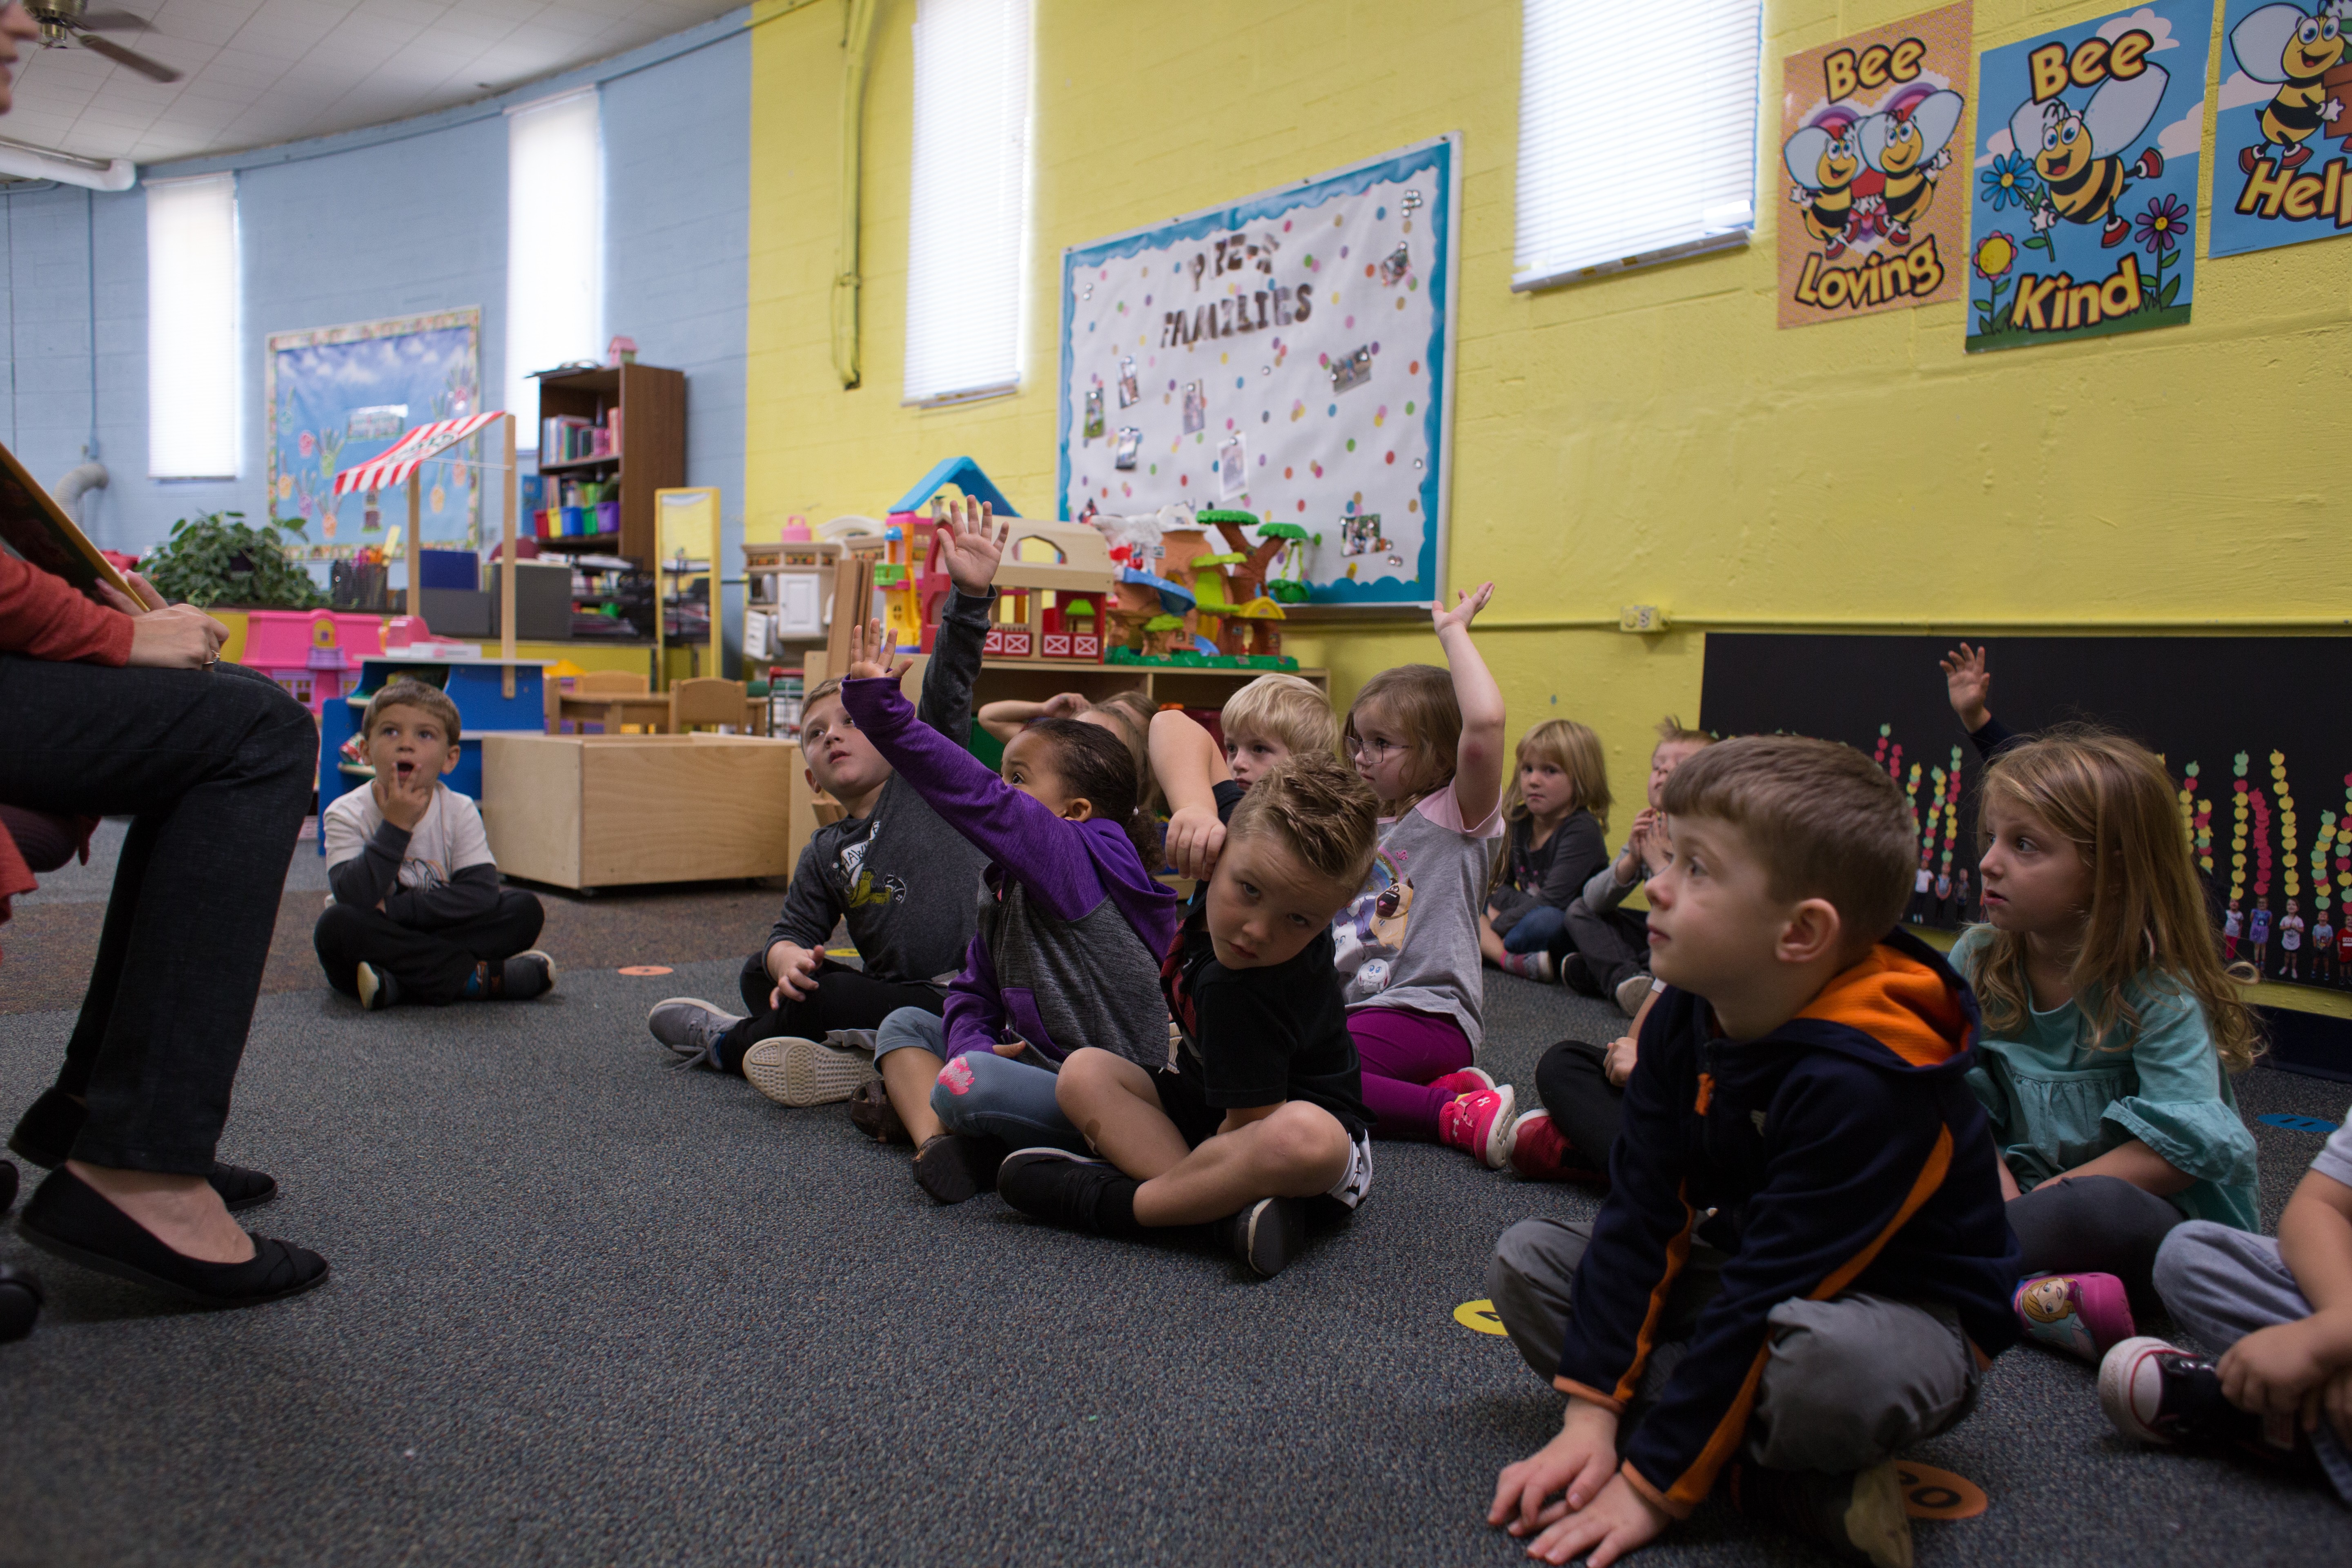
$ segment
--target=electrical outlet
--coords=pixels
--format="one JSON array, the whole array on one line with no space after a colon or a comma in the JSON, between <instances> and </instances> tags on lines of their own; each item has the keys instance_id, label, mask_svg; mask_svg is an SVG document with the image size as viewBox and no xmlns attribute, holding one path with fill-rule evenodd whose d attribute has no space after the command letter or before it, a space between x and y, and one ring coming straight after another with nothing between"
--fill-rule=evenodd
<instances>
[{"instance_id":1,"label":"electrical outlet","mask_svg":"<svg viewBox=\"0 0 2352 1568\"><path fill-rule=\"evenodd\" d=\"M1660 606L1646 605L1624 605L1621 610L1620 629L1626 632L1644 635L1661 633L1667 629L1667 617Z\"/></svg>"}]
</instances>

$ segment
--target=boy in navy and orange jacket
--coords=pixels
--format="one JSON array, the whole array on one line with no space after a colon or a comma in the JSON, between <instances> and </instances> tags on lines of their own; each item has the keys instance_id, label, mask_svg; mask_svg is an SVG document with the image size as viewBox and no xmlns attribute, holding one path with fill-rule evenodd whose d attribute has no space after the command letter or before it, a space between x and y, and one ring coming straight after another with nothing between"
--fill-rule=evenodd
<instances>
[{"instance_id":1,"label":"boy in navy and orange jacket","mask_svg":"<svg viewBox=\"0 0 2352 1568\"><path fill-rule=\"evenodd\" d=\"M1570 1399L1559 1438L1502 1473L1489 1516L1555 1563L1591 1552L1596 1568L1653 1539L1726 1479L1735 1507L1800 1532L1850 1561L1908 1565L1910 1535L1893 1453L1951 1426L1973 1408L1982 1371L2018 1334L2009 1299L2019 1269L1983 1112L1965 1082L1979 1019L1972 995L1936 952L1894 929L1908 894L1916 833L1901 791L1861 753L1821 741L1758 736L1715 745L1677 770L1664 798L1671 858L1650 886L1654 972L1669 985L1643 1029L1611 1162L1612 1191L1592 1225L1531 1219L1505 1233L1490 1267L1491 1297L1521 1353Z\"/></svg>"}]
</instances>

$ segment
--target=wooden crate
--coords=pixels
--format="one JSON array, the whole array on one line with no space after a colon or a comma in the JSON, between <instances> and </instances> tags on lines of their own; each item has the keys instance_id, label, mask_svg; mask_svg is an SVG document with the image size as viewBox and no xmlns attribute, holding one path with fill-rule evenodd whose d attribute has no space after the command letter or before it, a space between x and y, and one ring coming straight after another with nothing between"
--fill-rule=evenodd
<instances>
[{"instance_id":1,"label":"wooden crate","mask_svg":"<svg viewBox=\"0 0 2352 1568\"><path fill-rule=\"evenodd\" d=\"M484 780L481 807L491 848L503 873L572 889L656 883L788 876L792 868L793 803L802 763L796 744L761 737L714 735L551 735L491 733L481 736Z\"/></svg>"}]
</instances>

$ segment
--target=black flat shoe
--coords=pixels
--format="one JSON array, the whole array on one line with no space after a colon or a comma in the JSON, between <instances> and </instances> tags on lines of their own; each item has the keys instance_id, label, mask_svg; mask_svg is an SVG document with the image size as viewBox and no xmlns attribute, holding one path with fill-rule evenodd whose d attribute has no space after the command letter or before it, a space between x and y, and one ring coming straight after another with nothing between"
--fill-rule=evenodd
<instances>
[{"instance_id":1,"label":"black flat shoe","mask_svg":"<svg viewBox=\"0 0 2352 1568\"><path fill-rule=\"evenodd\" d=\"M45 1178L16 1223L25 1240L68 1261L120 1278L196 1305L219 1308L252 1306L302 1293L326 1281L331 1271L327 1260L314 1252L283 1241L255 1236L256 1257L240 1264L214 1264L177 1253L62 1166Z\"/></svg>"},{"instance_id":2,"label":"black flat shoe","mask_svg":"<svg viewBox=\"0 0 2352 1568\"><path fill-rule=\"evenodd\" d=\"M87 1109L54 1086L37 1100L17 1122L7 1147L34 1165L52 1170L63 1164L88 1116ZM278 1184L266 1173L216 1162L207 1179L231 1213L265 1204L278 1194Z\"/></svg>"},{"instance_id":3,"label":"black flat shoe","mask_svg":"<svg viewBox=\"0 0 2352 1568\"><path fill-rule=\"evenodd\" d=\"M914 1160L917 1181L925 1192L940 1205L956 1205L995 1188L998 1172L1010 1151L1005 1142L997 1137L944 1133L933 1136L923 1144Z\"/></svg>"}]
</instances>

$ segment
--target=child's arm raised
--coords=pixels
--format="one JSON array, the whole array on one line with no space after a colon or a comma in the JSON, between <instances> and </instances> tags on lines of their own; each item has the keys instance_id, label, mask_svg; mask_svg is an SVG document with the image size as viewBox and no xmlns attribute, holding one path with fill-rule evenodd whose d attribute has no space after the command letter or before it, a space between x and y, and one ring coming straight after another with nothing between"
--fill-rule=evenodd
<instances>
[{"instance_id":1,"label":"child's arm raised","mask_svg":"<svg viewBox=\"0 0 2352 1568\"><path fill-rule=\"evenodd\" d=\"M931 658L924 672L917 710L919 719L961 746L967 742L972 721L971 694L981 666L993 598L992 576L1001 560L1010 524L994 523L989 502L971 503L959 497L936 526L940 558L955 588L942 605Z\"/></svg>"},{"instance_id":2,"label":"child's arm raised","mask_svg":"<svg viewBox=\"0 0 2352 1568\"><path fill-rule=\"evenodd\" d=\"M879 620L852 629L849 662L841 693L844 706L857 727L895 770L950 826L1030 889L1059 919L1077 919L1100 901L1104 892L1088 854L1071 836L1080 831L1029 795L1007 784L958 743L917 721L897 681L912 661L898 659Z\"/></svg>"},{"instance_id":3,"label":"child's arm raised","mask_svg":"<svg viewBox=\"0 0 2352 1568\"><path fill-rule=\"evenodd\" d=\"M1458 595L1454 607L1433 610L1433 625L1447 657L1462 721L1453 788L1464 828L1474 831L1486 823L1499 804L1507 757L1503 742L1506 716L1503 696L1469 636L1472 620L1492 597L1493 583Z\"/></svg>"},{"instance_id":4,"label":"child's arm raised","mask_svg":"<svg viewBox=\"0 0 2352 1568\"><path fill-rule=\"evenodd\" d=\"M1000 700L984 705L977 711L977 720L983 731L1001 742L1009 742L1034 720L1050 717L1077 718L1086 709L1087 700L1080 694L1065 692L1042 703L1022 700Z\"/></svg>"},{"instance_id":5,"label":"child's arm raised","mask_svg":"<svg viewBox=\"0 0 2352 1568\"><path fill-rule=\"evenodd\" d=\"M1153 716L1148 738L1148 760L1171 811L1165 842L1169 863L1181 875L1197 879L1210 875L1224 839L1224 827L1218 814L1213 786L1232 777L1223 757L1206 729L1178 710L1165 710Z\"/></svg>"},{"instance_id":6,"label":"child's arm raised","mask_svg":"<svg viewBox=\"0 0 2352 1568\"><path fill-rule=\"evenodd\" d=\"M1963 641L1939 661L1947 679L1948 701L1967 730L1980 757L1989 759L2017 738L2014 731L1993 718L1987 705L1991 677L1987 667L1987 649L1980 646L1974 647Z\"/></svg>"}]
</instances>

